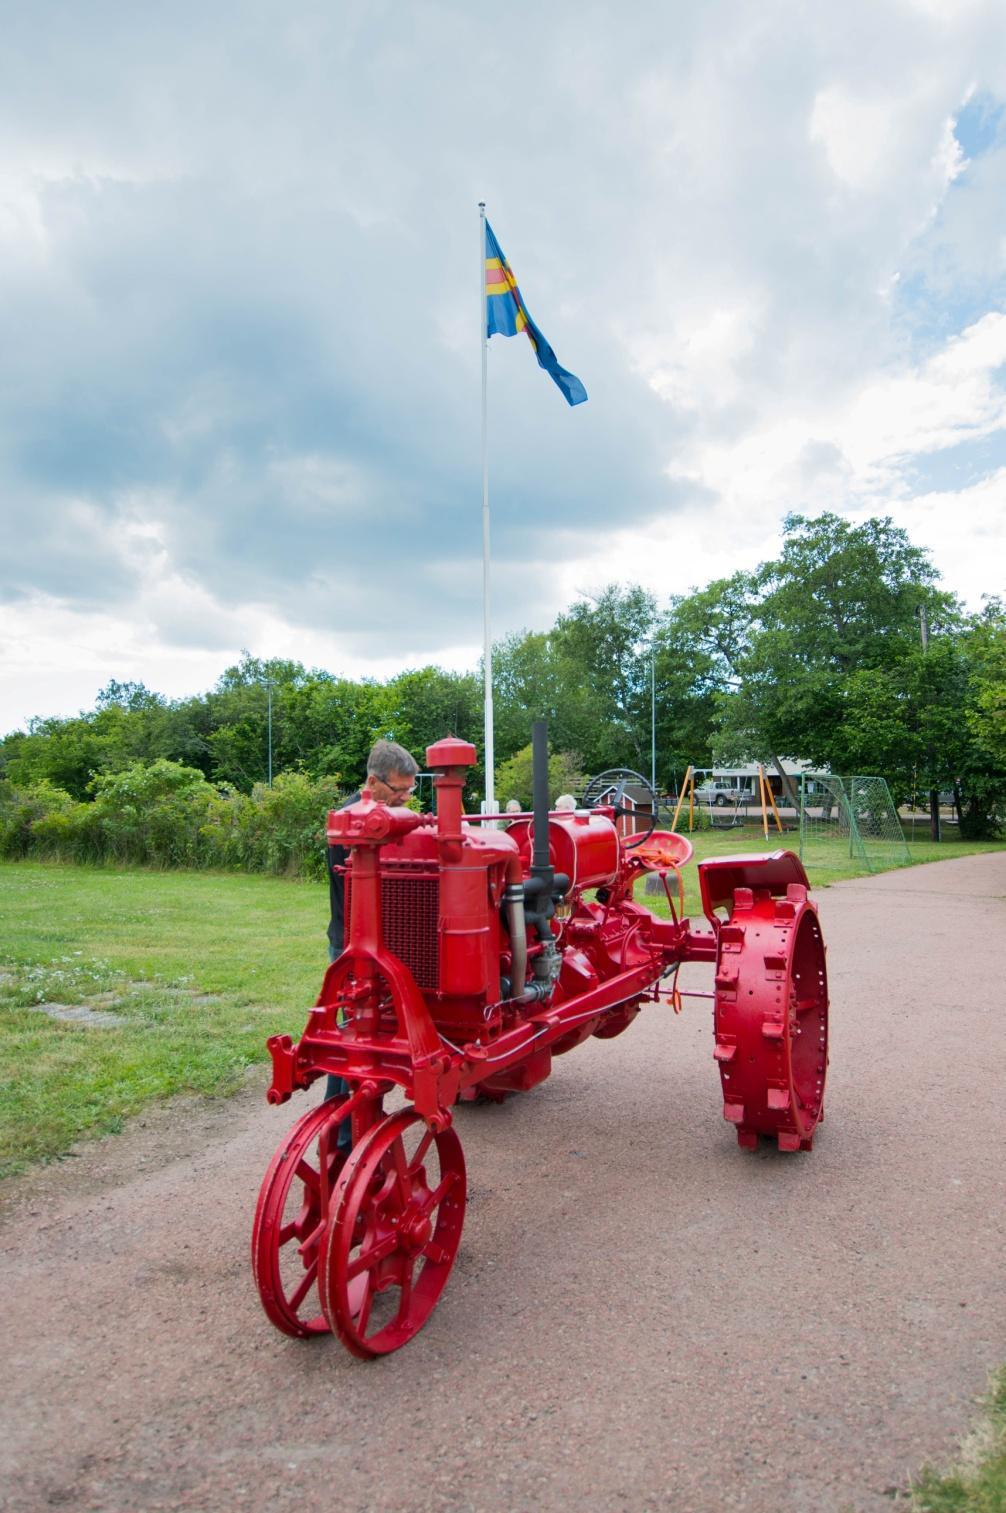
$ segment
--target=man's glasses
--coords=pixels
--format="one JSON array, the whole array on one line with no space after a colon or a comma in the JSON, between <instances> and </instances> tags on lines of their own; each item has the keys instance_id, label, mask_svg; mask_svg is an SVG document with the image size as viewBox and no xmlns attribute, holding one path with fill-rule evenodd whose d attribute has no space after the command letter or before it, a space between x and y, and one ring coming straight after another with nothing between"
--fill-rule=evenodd
<instances>
[{"instance_id":1,"label":"man's glasses","mask_svg":"<svg viewBox=\"0 0 1006 1513\"><path fill-rule=\"evenodd\" d=\"M411 782L406 785L395 785L381 779L379 780L388 791L397 797L404 797L413 793L416 785L415 782Z\"/></svg>"}]
</instances>

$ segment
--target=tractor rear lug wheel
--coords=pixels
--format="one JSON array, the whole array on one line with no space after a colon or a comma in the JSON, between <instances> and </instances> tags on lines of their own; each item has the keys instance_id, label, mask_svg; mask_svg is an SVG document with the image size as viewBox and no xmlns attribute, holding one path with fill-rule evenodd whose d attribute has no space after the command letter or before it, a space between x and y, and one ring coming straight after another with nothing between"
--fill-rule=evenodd
<instances>
[{"instance_id":1,"label":"tractor rear lug wheel","mask_svg":"<svg viewBox=\"0 0 1006 1513\"><path fill-rule=\"evenodd\" d=\"M784 899L756 891L735 908L728 924L721 927L714 1000L715 1048L724 1099L724 1117L735 1125L738 1143L745 1148L757 1147L759 1136L775 1137L779 1150L811 1150L816 1127L822 1120L828 1057L828 997L824 946L815 908L802 885L791 885Z\"/></svg>"}]
</instances>

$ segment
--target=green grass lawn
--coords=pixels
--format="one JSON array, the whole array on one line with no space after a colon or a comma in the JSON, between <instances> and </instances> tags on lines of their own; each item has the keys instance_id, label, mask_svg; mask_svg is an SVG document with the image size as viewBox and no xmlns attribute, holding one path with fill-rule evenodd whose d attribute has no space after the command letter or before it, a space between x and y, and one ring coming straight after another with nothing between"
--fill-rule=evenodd
<instances>
[{"instance_id":1,"label":"green grass lawn","mask_svg":"<svg viewBox=\"0 0 1006 1513\"><path fill-rule=\"evenodd\" d=\"M1006 1508L1006 1369L996 1376L985 1403L985 1413L979 1426L965 1442L958 1464L947 1472L928 1468L914 1481L912 1488L912 1506L916 1513L1003 1513Z\"/></svg>"},{"instance_id":2,"label":"green grass lawn","mask_svg":"<svg viewBox=\"0 0 1006 1513\"><path fill-rule=\"evenodd\" d=\"M799 854L799 835L794 831L779 832L771 826L767 838L759 821L728 829L701 829L688 836L694 847L696 861L715 856L789 849ZM868 869L849 857L840 843L835 845L817 844L805 863L812 887L823 888L839 880L870 875ZM932 842L920 829L914 841L908 836L911 865L1006 849L1006 840L991 842L963 842L947 839L939 843ZM693 863L684 869L686 915L693 916L701 913L697 870ZM668 911L661 898L646 895L638 884L635 891L637 900L666 915ZM885 869L875 864L876 871Z\"/></svg>"},{"instance_id":3,"label":"green grass lawn","mask_svg":"<svg viewBox=\"0 0 1006 1513\"><path fill-rule=\"evenodd\" d=\"M0 1043L0 1174L12 1173L35 1159L60 1156L81 1136L111 1132L148 1102L183 1091L223 1095L238 1086L245 1066L266 1059L265 1039L276 1032L300 1033L327 964L327 890L325 885L249 875L141 871L25 862L0 864ZM698 857L794 846L796 836L763 835L759 825L727 831L699 831L692 837ZM990 845L919 842L912 847L913 860L926 861L991 849ZM700 913L696 867L685 868L687 915ZM844 865L809 868L817 887L854 873ZM636 888L638 899L666 915L666 904ZM74 1007L87 1013L82 1022L71 1017Z\"/></svg>"},{"instance_id":4,"label":"green grass lawn","mask_svg":"<svg viewBox=\"0 0 1006 1513\"><path fill-rule=\"evenodd\" d=\"M0 1038L0 1175L17 1170L33 1159L62 1155L78 1137L118 1130L123 1119L149 1102L184 1090L220 1095L236 1088L246 1066L265 1057L265 1037L286 1030L299 1035L327 964L327 888L260 876L142 871L20 863L0 865ZM83 1006L120 1022L54 1020L41 1005Z\"/></svg>"}]
</instances>

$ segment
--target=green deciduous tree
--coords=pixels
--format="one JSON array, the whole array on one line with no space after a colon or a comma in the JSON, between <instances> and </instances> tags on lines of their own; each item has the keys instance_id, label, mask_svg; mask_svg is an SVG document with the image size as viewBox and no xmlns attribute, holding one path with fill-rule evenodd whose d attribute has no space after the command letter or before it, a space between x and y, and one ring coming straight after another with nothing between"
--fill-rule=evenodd
<instances>
[{"instance_id":1,"label":"green deciduous tree","mask_svg":"<svg viewBox=\"0 0 1006 1513\"><path fill-rule=\"evenodd\" d=\"M778 558L676 597L663 613L639 586L611 585L570 605L548 630L513 634L494 648L495 752L502 800L509 781L530 798L530 784L512 777L506 763L517 759L521 774L533 719L547 718L551 750L576 754L585 773L623 765L650 773L651 691L655 689L658 784L669 787L689 763L702 766L717 758L798 757L839 772L884 775L898 798L954 788L965 828L987 834L1001 818L1006 782L1006 609L996 599L971 618L938 586L935 566L890 520L849 521L828 514L787 516ZM37 720L0 742L0 779L40 801L63 839L85 823L73 806L98 804L104 778L167 761L207 779L232 824L269 770L268 710L272 698L272 771L351 790L361 779L370 745L381 735L400 741L423 763L426 745L451 732L483 748L481 675L426 666L382 682L346 679L287 659L259 659L245 652L208 693L172 702L137 683L109 680L92 710L70 719ZM482 762L472 772L467 798L473 806L482 791ZM920 611L929 627L928 651L920 646ZM59 790L66 803L43 798Z\"/></svg>"},{"instance_id":2,"label":"green deciduous tree","mask_svg":"<svg viewBox=\"0 0 1006 1513\"><path fill-rule=\"evenodd\" d=\"M387 735L411 751L422 767L426 747L449 734L482 746L483 707L481 683L474 673L453 673L432 665L399 674L386 685Z\"/></svg>"},{"instance_id":3,"label":"green deciduous tree","mask_svg":"<svg viewBox=\"0 0 1006 1513\"><path fill-rule=\"evenodd\" d=\"M978 749L997 767L1006 768L1006 604L998 598L989 600L982 612L973 619L969 627L966 644L971 674L970 696L967 713L968 724Z\"/></svg>"},{"instance_id":4,"label":"green deciduous tree","mask_svg":"<svg viewBox=\"0 0 1006 1513\"><path fill-rule=\"evenodd\" d=\"M953 598L935 587L936 572L925 553L911 545L905 533L886 519L854 525L830 513L811 519L798 515L786 516L784 546L780 557L746 578L748 621L742 636L731 632L735 685L719 694L719 747L757 757L772 753L803 758L840 772L848 761L848 732L843 729L850 705L869 704L876 719L876 696L886 685L882 673L894 674L919 649L919 609L925 607L933 632L957 624L961 616Z\"/></svg>"},{"instance_id":5,"label":"green deciduous tree","mask_svg":"<svg viewBox=\"0 0 1006 1513\"><path fill-rule=\"evenodd\" d=\"M650 726L650 647L659 621L653 597L640 588L610 585L594 597L581 599L558 617L552 631L511 636L494 650L494 691L498 759L511 756L526 744L534 718L546 718L552 749L577 751L588 773L615 765L649 766Z\"/></svg>"},{"instance_id":6,"label":"green deciduous tree","mask_svg":"<svg viewBox=\"0 0 1006 1513\"><path fill-rule=\"evenodd\" d=\"M610 585L595 597L582 599L558 617L551 638L563 685L579 692L579 706L586 716L581 731L565 730L560 720L554 739L555 744L580 751L589 770L596 771L617 765L648 766L650 647L658 621L654 597L637 586Z\"/></svg>"},{"instance_id":7,"label":"green deciduous tree","mask_svg":"<svg viewBox=\"0 0 1006 1513\"><path fill-rule=\"evenodd\" d=\"M533 795L532 747L530 743L496 768L496 791L502 807L512 798L516 798L524 809L531 809ZM578 754L570 752L555 752L548 757L548 780L550 804L562 793L572 793L578 796L583 790L586 780Z\"/></svg>"}]
</instances>

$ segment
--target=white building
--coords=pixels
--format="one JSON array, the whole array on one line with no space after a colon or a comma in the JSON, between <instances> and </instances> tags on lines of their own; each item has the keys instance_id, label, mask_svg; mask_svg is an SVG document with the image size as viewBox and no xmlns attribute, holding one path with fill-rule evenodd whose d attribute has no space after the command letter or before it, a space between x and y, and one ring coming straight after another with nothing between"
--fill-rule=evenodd
<instances>
[{"instance_id":1,"label":"white building","mask_svg":"<svg viewBox=\"0 0 1006 1513\"><path fill-rule=\"evenodd\" d=\"M749 762L736 766L717 766L694 769L696 796L703 802L715 802L720 795L723 803L730 802L736 797L739 802L759 801L758 773L760 765L756 762ZM826 770L805 761L783 758L780 765L799 791L802 775ZM778 798L783 792L783 783L773 762L763 762L761 766L774 796Z\"/></svg>"}]
</instances>

